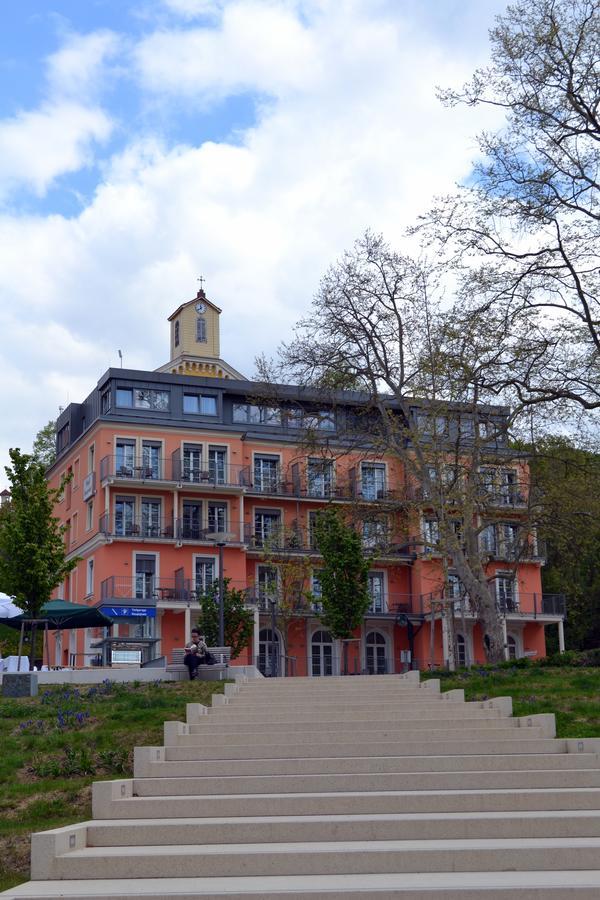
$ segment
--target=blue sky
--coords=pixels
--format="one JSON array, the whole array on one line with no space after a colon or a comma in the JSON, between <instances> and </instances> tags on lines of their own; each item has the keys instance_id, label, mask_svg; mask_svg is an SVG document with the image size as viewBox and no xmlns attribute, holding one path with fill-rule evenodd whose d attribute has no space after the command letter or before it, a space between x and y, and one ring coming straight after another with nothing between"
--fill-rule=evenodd
<instances>
[{"instance_id":1,"label":"blue sky","mask_svg":"<svg viewBox=\"0 0 600 900\"><path fill-rule=\"evenodd\" d=\"M35 431L68 402L82 399L122 348L127 366L152 369L166 362L169 313L195 292L198 273L206 275L208 293L222 308L222 353L235 367L251 376L256 354L273 351L308 307L325 268L368 227L379 230L401 250L406 226L437 196L469 176L476 149L474 134L498 119L482 119L481 111L444 109L435 97L436 85L460 85L488 56L487 30L504 4L491 0L150 0L23 0L5 5L0 40L0 298L1 362L5 388L0 399L0 464L6 460L8 446L30 447Z\"/></svg>"}]
</instances>

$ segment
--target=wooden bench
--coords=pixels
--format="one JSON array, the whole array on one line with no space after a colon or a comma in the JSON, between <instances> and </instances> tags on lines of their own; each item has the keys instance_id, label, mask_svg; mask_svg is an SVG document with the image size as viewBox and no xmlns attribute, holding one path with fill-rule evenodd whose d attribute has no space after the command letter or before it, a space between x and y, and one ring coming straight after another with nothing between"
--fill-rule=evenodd
<instances>
[{"instance_id":1,"label":"wooden bench","mask_svg":"<svg viewBox=\"0 0 600 900\"><path fill-rule=\"evenodd\" d=\"M227 677L231 653L231 647L207 647L208 651L216 661L214 664L200 664L197 669L197 677L201 680L222 680ZM188 677L188 671L183 662L185 652L185 648L173 648L171 655L171 662L167 666L167 671L178 673L181 679Z\"/></svg>"}]
</instances>

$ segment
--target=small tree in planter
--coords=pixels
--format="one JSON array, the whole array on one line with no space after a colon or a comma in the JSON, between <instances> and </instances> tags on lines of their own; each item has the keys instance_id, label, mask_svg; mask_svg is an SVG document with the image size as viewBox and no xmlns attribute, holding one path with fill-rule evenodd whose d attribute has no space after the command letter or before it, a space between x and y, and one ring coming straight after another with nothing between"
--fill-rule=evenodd
<instances>
[{"instance_id":1,"label":"small tree in planter","mask_svg":"<svg viewBox=\"0 0 600 900\"><path fill-rule=\"evenodd\" d=\"M245 595L243 591L230 587L230 579L225 578L223 595L224 609L224 629L225 645L231 647L231 658L235 660L252 639L254 620L252 612L245 607ZM198 627L205 638L209 647L218 645L219 625L219 582L215 580L204 595L200 597L201 611L198 623Z\"/></svg>"},{"instance_id":2,"label":"small tree in planter","mask_svg":"<svg viewBox=\"0 0 600 900\"><path fill-rule=\"evenodd\" d=\"M364 557L360 533L344 522L337 511L329 509L316 516L315 532L316 542L323 559L323 566L320 570L322 613L320 618L334 638L347 641L362 622L372 600L368 591L368 575L370 560ZM344 645L343 672L348 673L348 659L347 644Z\"/></svg>"}]
</instances>

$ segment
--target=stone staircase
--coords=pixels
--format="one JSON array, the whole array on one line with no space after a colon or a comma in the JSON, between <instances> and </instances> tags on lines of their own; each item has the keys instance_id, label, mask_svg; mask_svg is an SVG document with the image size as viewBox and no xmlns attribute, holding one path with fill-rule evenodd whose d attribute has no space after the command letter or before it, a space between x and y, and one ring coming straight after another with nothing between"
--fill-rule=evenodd
<instances>
[{"instance_id":1,"label":"stone staircase","mask_svg":"<svg viewBox=\"0 0 600 900\"><path fill-rule=\"evenodd\" d=\"M5 898L123 898L240 900L255 897L273 900L400 898L404 900L530 900L542 898L600 898L600 740L556 740L553 715L512 718L510 697L465 704L462 690L440 693L439 680L419 683L418 672L400 676L275 679L225 685L225 695L213 695L212 709L188 703L186 723L166 722L164 747L136 748L133 778L94 784L92 821L33 835L32 844L32 881L1 894Z\"/></svg>"}]
</instances>

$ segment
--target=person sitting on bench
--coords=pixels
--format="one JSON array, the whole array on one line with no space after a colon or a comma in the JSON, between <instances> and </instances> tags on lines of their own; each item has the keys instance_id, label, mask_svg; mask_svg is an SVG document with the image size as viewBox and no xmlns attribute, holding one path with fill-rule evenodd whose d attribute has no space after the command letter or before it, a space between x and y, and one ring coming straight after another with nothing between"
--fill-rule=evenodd
<instances>
[{"instance_id":1,"label":"person sitting on bench","mask_svg":"<svg viewBox=\"0 0 600 900\"><path fill-rule=\"evenodd\" d=\"M198 666L202 664L214 664L214 657L210 653L204 640L204 636L200 634L198 629L194 628L191 632L191 642L187 646L183 661L184 665L188 668L190 680L196 678Z\"/></svg>"}]
</instances>

